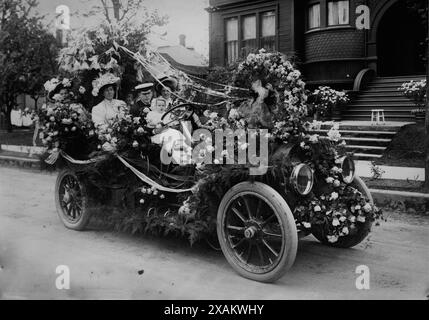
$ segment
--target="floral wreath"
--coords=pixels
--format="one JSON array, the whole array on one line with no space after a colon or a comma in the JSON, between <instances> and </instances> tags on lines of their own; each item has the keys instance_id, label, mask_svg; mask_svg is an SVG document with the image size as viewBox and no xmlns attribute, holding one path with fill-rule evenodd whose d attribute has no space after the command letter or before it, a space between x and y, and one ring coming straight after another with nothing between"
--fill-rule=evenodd
<instances>
[{"instance_id":1,"label":"floral wreath","mask_svg":"<svg viewBox=\"0 0 429 320\"><path fill-rule=\"evenodd\" d=\"M120 82L120 78L111 73L107 73L101 75L96 79L92 82L93 89L92 91L92 95L96 97L98 96L100 91L104 86L116 84Z\"/></svg>"}]
</instances>

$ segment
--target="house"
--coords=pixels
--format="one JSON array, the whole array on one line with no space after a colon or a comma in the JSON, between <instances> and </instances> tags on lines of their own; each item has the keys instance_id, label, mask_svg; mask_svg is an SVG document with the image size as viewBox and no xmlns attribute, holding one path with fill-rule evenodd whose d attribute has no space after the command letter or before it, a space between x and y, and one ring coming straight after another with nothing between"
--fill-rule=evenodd
<instances>
[{"instance_id":1,"label":"house","mask_svg":"<svg viewBox=\"0 0 429 320\"><path fill-rule=\"evenodd\" d=\"M210 13L209 30L210 45L209 50L210 67L228 65L260 48L279 51L291 57L301 71L309 89L322 85L348 90L353 101L333 115L333 120L346 120L342 127L343 138L347 141L347 150L354 153L356 159L373 160L381 157L400 127L415 120L411 112L416 106L398 92L398 87L405 81L426 79L427 28L423 19L416 11L410 9L410 3L416 1L427 8L426 0L252 0L210 0L210 7L206 9ZM374 126L370 124L372 111L378 109L383 109L388 126Z\"/></svg>"},{"instance_id":2,"label":"house","mask_svg":"<svg viewBox=\"0 0 429 320\"><path fill-rule=\"evenodd\" d=\"M186 47L186 35L179 35L179 44L177 45L162 46L157 49L158 52L175 68L193 76L204 77L208 74L208 62L206 58L201 54L195 51L194 47Z\"/></svg>"},{"instance_id":3,"label":"house","mask_svg":"<svg viewBox=\"0 0 429 320\"><path fill-rule=\"evenodd\" d=\"M210 14L210 66L225 65L234 61L251 50L259 48L272 49L296 57L308 85L330 85L348 89L352 89L356 79L361 71L368 68L376 72L379 77L395 77L425 74L425 41L427 33L420 17L407 8L407 1L399 0L344 0L340 1L322 0L273 0L269 1L251 0L211 0L208 10ZM355 23L361 15L362 4L369 8L369 29L358 30Z\"/></svg>"}]
</instances>

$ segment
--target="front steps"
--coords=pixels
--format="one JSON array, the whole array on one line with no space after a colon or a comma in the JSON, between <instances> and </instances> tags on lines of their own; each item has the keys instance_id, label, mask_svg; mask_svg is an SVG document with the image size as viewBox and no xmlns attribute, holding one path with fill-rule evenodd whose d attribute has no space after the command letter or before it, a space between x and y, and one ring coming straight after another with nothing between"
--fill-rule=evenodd
<instances>
[{"instance_id":1,"label":"front steps","mask_svg":"<svg viewBox=\"0 0 429 320\"><path fill-rule=\"evenodd\" d=\"M351 121L347 124L340 123L340 131L342 138L340 138L346 142L346 150L352 154L355 160L364 160L373 161L381 158L395 136L402 126L408 123L390 123L387 125L381 125L373 126L368 123L362 123L356 122L354 125ZM318 134L322 137L326 137L332 125L323 125L320 130L313 130L311 134Z\"/></svg>"},{"instance_id":2,"label":"front steps","mask_svg":"<svg viewBox=\"0 0 429 320\"><path fill-rule=\"evenodd\" d=\"M342 113L342 119L346 120L365 121L371 121L371 109L384 109L386 121L414 121L414 117L411 113L411 110L415 108L414 103L402 95L402 93L397 89L404 83L412 80L419 81L427 78L422 75L418 75L414 76L386 77L376 78L368 84L367 88L361 91L351 103L350 102Z\"/></svg>"}]
</instances>

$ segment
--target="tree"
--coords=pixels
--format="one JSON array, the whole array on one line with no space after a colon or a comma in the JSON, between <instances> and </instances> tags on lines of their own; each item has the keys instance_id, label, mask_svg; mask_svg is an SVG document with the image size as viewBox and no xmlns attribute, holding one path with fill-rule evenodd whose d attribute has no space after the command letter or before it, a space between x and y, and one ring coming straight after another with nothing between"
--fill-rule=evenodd
<instances>
[{"instance_id":1,"label":"tree","mask_svg":"<svg viewBox=\"0 0 429 320\"><path fill-rule=\"evenodd\" d=\"M0 104L6 106L6 115L8 130L11 131L10 114L14 104L18 95L24 93L29 94L36 97L41 90L46 79L57 72L57 63L55 59L58 51L56 45L56 39L45 28L42 23L43 17L37 14L34 10L38 4L36 0L0 0L0 7Z\"/></svg>"}]
</instances>

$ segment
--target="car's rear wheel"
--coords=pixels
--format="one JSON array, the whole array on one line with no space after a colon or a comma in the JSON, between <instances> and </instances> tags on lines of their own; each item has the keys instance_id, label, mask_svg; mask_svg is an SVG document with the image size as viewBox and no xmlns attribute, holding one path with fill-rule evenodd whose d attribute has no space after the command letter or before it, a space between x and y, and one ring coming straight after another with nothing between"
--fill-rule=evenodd
<instances>
[{"instance_id":1,"label":"car's rear wheel","mask_svg":"<svg viewBox=\"0 0 429 320\"><path fill-rule=\"evenodd\" d=\"M312 225L312 233L316 239L317 239L322 243L333 247L342 248L350 248L355 246L359 244L367 237L371 230L372 225L372 221L366 219L365 223L356 223L357 230L354 234L345 236L339 237L337 242L333 243L330 243L327 238L326 234L324 230L323 225ZM368 188L360 177L356 177L351 185L362 193L371 204L374 204L373 198Z\"/></svg>"},{"instance_id":2,"label":"car's rear wheel","mask_svg":"<svg viewBox=\"0 0 429 320\"><path fill-rule=\"evenodd\" d=\"M90 214L88 209L89 199L85 185L72 170L67 169L60 172L56 180L55 195L56 208L60 219L67 228L78 231L84 230L88 225L90 218Z\"/></svg>"},{"instance_id":3,"label":"car's rear wheel","mask_svg":"<svg viewBox=\"0 0 429 320\"><path fill-rule=\"evenodd\" d=\"M286 202L278 192L268 185L258 182L244 182L236 185L227 192L222 200L218 209L217 228L218 239L225 257L232 267L241 275L252 280L263 282L272 282L283 276L292 266L296 256L298 239L295 221L292 213Z\"/></svg>"}]
</instances>

